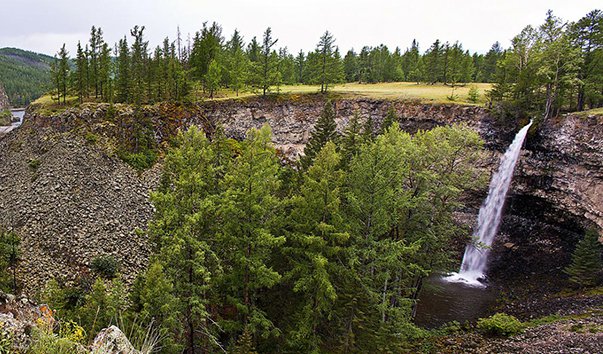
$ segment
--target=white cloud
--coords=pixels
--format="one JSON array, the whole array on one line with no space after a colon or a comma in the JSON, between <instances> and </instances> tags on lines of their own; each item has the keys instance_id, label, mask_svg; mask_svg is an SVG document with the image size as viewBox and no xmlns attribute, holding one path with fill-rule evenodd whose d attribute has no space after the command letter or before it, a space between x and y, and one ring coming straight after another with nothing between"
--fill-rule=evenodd
<instances>
[{"instance_id":1,"label":"white cloud","mask_svg":"<svg viewBox=\"0 0 603 354\"><path fill-rule=\"evenodd\" d=\"M556 15L568 20L576 20L591 10L601 6L600 0L569 1L565 0L458 0L415 0L411 1L373 0L356 1L352 0L218 0L165 0L97 0L93 1L75 0L36 1L32 0L0 0L6 3L0 6L7 14L0 23L0 46L22 46L34 50L52 54L65 42L71 42L70 50L74 51L77 40L87 41L90 27L94 24L103 28L106 40L112 44L125 35L135 24L146 25L146 35L152 46L159 44L165 36L173 37L179 24L184 37L200 29L204 21L216 21L222 25L227 38L237 27L249 41L253 36L261 36L266 27L271 26L281 46L288 46L291 52L313 49L320 35L327 29L334 33L342 52L352 47L359 50L361 46L385 44L392 48L409 46L413 38L418 39L423 51L437 38L446 41L460 41L468 50L484 52L497 40L507 46L510 39L528 24L537 25L543 21L547 9L552 9Z\"/></svg>"}]
</instances>

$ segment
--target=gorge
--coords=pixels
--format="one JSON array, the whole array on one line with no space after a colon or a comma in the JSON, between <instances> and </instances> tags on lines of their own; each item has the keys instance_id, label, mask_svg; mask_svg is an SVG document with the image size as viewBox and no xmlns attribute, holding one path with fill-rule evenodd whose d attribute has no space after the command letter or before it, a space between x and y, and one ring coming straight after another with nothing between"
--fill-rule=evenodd
<instances>
[{"instance_id":1,"label":"gorge","mask_svg":"<svg viewBox=\"0 0 603 354\"><path fill-rule=\"evenodd\" d=\"M147 266L151 246L141 230L145 230L154 212L148 193L159 185L161 163L143 172L137 172L118 158L108 143L115 132L115 120L107 119L108 104L85 104L80 107L51 112L35 106L29 107L23 126L0 139L0 223L9 226L21 235L23 256L17 272L26 294L35 295L49 278L62 277L67 283L76 281L78 275L87 273L94 258L99 254L112 255L121 263L125 282L132 285L136 275ZM528 136L522 158L518 163L508 199L508 208L491 251L490 275L494 284L515 291L535 279L543 279L534 285L546 287L550 279L559 279L562 269L569 261L569 255L586 226L603 225L601 182L603 175L603 116L573 114L544 121ZM324 105L322 97L308 96L294 99L250 99L209 102L188 106L157 105L144 107L143 113L155 128L154 135L159 145L167 144L177 129L196 125L209 132L219 123L223 124L227 135L241 139L248 129L268 123L273 129L273 141L285 158L294 158L301 152ZM478 164L488 175L498 168L500 157L524 122L514 123L497 120L484 109L470 106L424 104L419 102L360 99L335 100L337 130L343 131L357 110L364 119L370 117L378 126L391 106L396 111L401 128L410 132L461 122L480 134L487 150ZM487 190L469 192L464 198L466 205L455 213L456 220L469 230L473 225ZM115 105L116 116L124 118L134 115L130 105ZM465 244L458 244L458 263ZM546 297L547 289L536 295Z\"/></svg>"}]
</instances>

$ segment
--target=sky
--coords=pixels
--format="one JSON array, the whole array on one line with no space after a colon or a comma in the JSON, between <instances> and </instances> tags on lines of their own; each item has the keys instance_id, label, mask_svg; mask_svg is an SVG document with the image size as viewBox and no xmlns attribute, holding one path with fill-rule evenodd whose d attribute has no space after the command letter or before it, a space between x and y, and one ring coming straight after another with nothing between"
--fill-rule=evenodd
<instances>
[{"instance_id":1,"label":"sky","mask_svg":"<svg viewBox=\"0 0 603 354\"><path fill-rule=\"evenodd\" d=\"M543 21L547 10L551 8L556 16L568 21L575 21L593 9L603 9L602 0L401 0L295 0L162 0L0 0L0 47L15 47L52 55L64 44L73 55L78 41L87 42L92 24L103 29L105 40L112 45L129 32L134 25L144 25L146 38L152 48L161 43L166 36L173 40L179 25L183 39L199 30L205 21L218 22L223 28L223 35L228 38L236 28L242 33L246 42L256 35L259 39L269 25L278 40L278 47L286 47L292 52L314 50L320 36L328 29L333 34L340 49L344 54L350 47L359 51L364 45L375 46L384 44L393 49L398 46L403 49L409 47L413 39L418 40L422 52L437 39L452 42L459 41L472 52L486 53L495 41L499 41L504 47L508 47L511 39L527 25L539 26Z\"/></svg>"}]
</instances>

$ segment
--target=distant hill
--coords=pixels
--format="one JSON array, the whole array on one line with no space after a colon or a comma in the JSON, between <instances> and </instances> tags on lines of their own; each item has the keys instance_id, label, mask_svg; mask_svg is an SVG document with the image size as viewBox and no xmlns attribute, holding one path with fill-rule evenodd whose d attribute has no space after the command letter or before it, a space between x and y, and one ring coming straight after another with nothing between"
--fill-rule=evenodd
<instances>
[{"instance_id":1,"label":"distant hill","mask_svg":"<svg viewBox=\"0 0 603 354\"><path fill-rule=\"evenodd\" d=\"M49 89L51 80L50 75L50 65L54 59L50 56L14 48L0 48L0 83L4 88L12 106L24 106L39 97Z\"/></svg>"}]
</instances>

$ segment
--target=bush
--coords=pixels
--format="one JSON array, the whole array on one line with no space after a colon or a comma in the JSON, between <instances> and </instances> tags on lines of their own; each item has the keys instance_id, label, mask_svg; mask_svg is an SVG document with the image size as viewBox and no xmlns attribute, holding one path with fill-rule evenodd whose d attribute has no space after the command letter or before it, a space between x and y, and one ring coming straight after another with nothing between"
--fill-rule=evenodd
<instances>
[{"instance_id":1,"label":"bush","mask_svg":"<svg viewBox=\"0 0 603 354\"><path fill-rule=\"evenodd\" d=\"M7 126L11 124L12 122L13 117L11 112L8 110L0 110L0 126Z\"/></svg>"},{"instance_id":2,"label":"bush","mask_svg":"<svg viewBox=\"0 0 603 354\"><path fill-rule=\"evenodd\" d=\"M476 103L479 99L480 95L479 91L476 86L471 86L468 93L468 100L471 102Z\"/></svg>"},{"instance_id":3,"label":"bush","mask_svg":"<svg viewBox=\"0 0 603 354\"><path fill-rule=\"evenodd\" d=\"M523 330L523 325L518 319L513 316L502 313L498 313L490 317L479 319L477 325L478 330L483 333L487 335L498 336L510 336L521 333Z\"/></svg>"},{"instance_id":4,"label":"bush","mask_svg":"<svg viewBox=\"0 0 603 354\"><path fill-rule=\"evenodd\" d=\"M98 140L98 136L95 134L91 132L87 132L85 135L85 139L88 143L92 145L96 143Z\"/></svg>"},{"instance_id":5,"label":"bush","mask_svg":"<svg viewBox=\"0 0 603 354\"><path fill-rule=\"evenodd\" d=\"M118 261L112 256L108 255L106 256L100 256L93 259L92 263L90 268L96 273L102 277L106 279L114 279L119 271L120 266Z\"/></svg>"},{"instance_id":6,"label":"bush","mask_svg":"<svg viewBox=\"0 0 603 354\"><path fill-rule=\"evenodd\" d=\"M38 169L41 163L41 161L37 159L30 159L28 163L29 167L34 171Z\"/></svg>"},{"instance_id":7,"label":"bush","mask_svg":"<svg viewBox=\"0 0 603 354\"><path fill-rule=\"evenodd\" d=\"M142 171L151 167L154 165L157 159L157 153L154 151L149 149L138 153L131 153L123 151L119 152L118 154L121 159L132 167L137 170Z\"/></svg>"}]
</instances>

